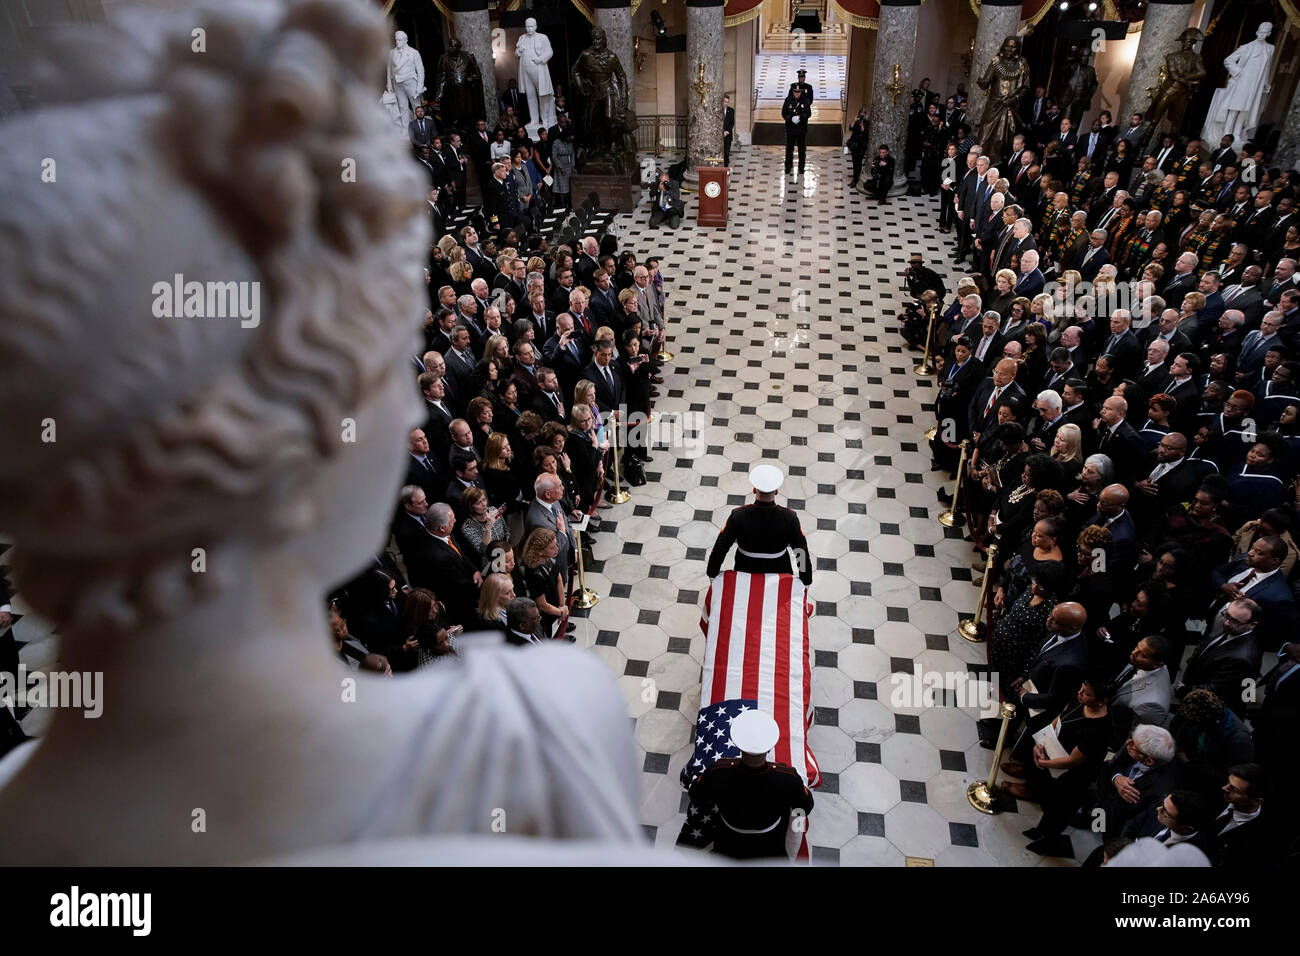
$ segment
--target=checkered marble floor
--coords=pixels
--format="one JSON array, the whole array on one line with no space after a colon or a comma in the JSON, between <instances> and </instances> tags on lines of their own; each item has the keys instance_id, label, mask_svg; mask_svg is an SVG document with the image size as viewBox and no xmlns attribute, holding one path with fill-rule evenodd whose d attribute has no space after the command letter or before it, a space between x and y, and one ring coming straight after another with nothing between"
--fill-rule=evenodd
<instances>
[{"instance_id":1,"label":"checkered marble floor","mask_svg":"<svg viewBox=\"0 0 1300 956\"><path fill-rule=\"evenodd\" d=\"M758 89L760 102L775 101L778 105L784 101L791 84L797 81L797 70L801 68L807 70L806 81L813 87L815 100L828 100L839 101L845 84L847 58L842 56L816 55L791 53L758 54L755 58L755 85Z\"/></svg>"},{"instance_id":2,"label":"checkered marble floor","mask_svg":"<svg viewBox=\"0 0 1300 956\"><path fill-rule=\"evenodd\" d=\"M956 636L957 621L974 610L970 544L937 523L936 480L922 432L931 423L921 406L934 390L913 373L917 353L906 352L892 324L906 296L900 280L910 252L921 249L930 264L948 262L946 237L935 229L937 199L920 197L880 206L847 189L851 169L838 149L810 149L805 176L796 184L781 176L782 148L736 147L728 229L696 229L695 198L687 195L687 222L675 232L649 229L646 210L618 219L622 248L663 257L674 362L667 365L656 410L663 420L690 414L701 423L700 448L657 448L645 486L631 489L632 501L606 509L587 582L602 598L578 629L579 641L609 665L625 695L642 758L642 823L658 847L672 848L685 813L678 773L691 752L704 644L699 625L707 554L730 509L749 500L748 470L761 459L777 462L788 474L779 500L798 510L815 559L812 694L817 716L808 738L825 777L808 824L814 862L851 865L902 865L908 857L949 865L1062 865L1027 852L1021 831L1038 822L1038 806L988 817L970 808L965 789L989 772L991 753L978 747L974 710L894 706L890 675L987 670L985 648ZM1070 830L1079 860L1097 844L1092 835Z\"/></svg>"}]
</instances>

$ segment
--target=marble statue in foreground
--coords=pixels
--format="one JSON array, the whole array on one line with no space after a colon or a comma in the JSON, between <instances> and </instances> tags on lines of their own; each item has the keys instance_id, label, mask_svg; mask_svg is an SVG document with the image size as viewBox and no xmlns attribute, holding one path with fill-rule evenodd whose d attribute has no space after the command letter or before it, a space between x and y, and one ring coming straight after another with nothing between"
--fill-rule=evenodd
<instances>
[{"instance_id":1,"label":"marble statue in foreground","mask_svg":"<svg viewBox=\"0 0 1300 956\"><path fill-rule=\"evenodd\" d=\"M322 850L332 862L366 862L365 846L414 840L425 863L439 863L439 836L453 842L456 862L508 862L510 840L527 839L529 854L588 840L619 861L638 855L635 752L622 699L601 661L572 647L484 650L445 670L371 681L342 668L330 653L324 603L326 588L355 574L386 538L408 430L420 416L406 361L425 305L421 272L430 238L420 174L372 93L386 54L383 16L357 0L221 0L176 16L137 14L125 25L51 36L32 77L40 108L7 121L0 154L0 306L0 527L13 538L18 591L62 632L62 668L103 673L103 716L57 711L44 738L0 762L0 864L216 864L285 858ZM157 315L156 284L209 290L178 316ZM212 308L214 288L251 315ZM205 52L194 52L193 24L205 24Z\"/></svg>"}]
</instances>

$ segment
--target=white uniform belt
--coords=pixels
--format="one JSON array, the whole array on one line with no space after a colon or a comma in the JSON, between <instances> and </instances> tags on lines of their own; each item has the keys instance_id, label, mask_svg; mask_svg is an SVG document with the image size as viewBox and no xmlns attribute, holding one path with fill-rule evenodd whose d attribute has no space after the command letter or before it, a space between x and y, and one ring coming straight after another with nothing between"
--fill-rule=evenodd
<instances>
[{"instance_id":1,"label":"white uniform belt","mask_svg":"<svg viewBox=\"0 0 1300 956\"><path fill-rule=\"evenodd\" d=\"M755 559L772 560L788 556L786 550L773 553L762 553L749 551L743 548L737 547L738 553L747 557Z\"/></svg>"},{"instance_id":2,"label":"white uniform belt","mask_svg":"<svg viewBox=\"0 0 1300 956\"><path fill-rule=\"evenodd\" d=\"M783 819L779 818L768 826L761 829L742 829L731 824L719 813L720 820L727 828L733 832L744 835L758 835L771 832L781 825Z\"/></svg>"}]
</instances>

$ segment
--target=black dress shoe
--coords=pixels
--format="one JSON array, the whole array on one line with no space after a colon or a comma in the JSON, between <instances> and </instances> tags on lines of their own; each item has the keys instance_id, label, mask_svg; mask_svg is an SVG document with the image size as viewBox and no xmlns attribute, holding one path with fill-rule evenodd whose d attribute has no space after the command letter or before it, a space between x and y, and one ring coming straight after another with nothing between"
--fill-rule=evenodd
<instances>
[{"instance_id":1,"label":"black dress shoe","mask_svg":"<svg viewBox=\"0 0 1300 956\"><path fill-rule=\"evenodd\" d=\"M1038 840L1042 835L1037 827L1032 827L1021 832L1023 835L1033 840Z\"/></svg>"},{"instance_id":2,"label":"black dress shoe","mask_svg":"<svg viewBox=\"0 0 1300 956\"><path fill-rule=\"evenodd\" d=\"M938 500L946 504L952 504L952 495L944 489L937 489L937 496Z\"/></svg>"},{"instance_id":3,"label":"black dress shoe","mask_svg":"<svg viewBox=\"0 0 1300 956\"><path fill-rule=\"evenodd\" d=\"M1060 857L1070 859L1074 858L1074 852L1069 838L1063 834L1051 837L1045 837L1030 843L1027 848L1031 851L1041 856Z\"/></svg>"}]
</instances>

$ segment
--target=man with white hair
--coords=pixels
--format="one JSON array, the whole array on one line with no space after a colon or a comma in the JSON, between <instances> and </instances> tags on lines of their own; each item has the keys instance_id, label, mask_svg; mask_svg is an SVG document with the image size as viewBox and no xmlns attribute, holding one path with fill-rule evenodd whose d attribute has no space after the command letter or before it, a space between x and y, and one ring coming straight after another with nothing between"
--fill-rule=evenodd
<instances>
[{"instance_id":1,"label":"man with white hair","mask_svg":"<svg viewBox=\"0 0 1300 956\"><path fill-rule=\"evenodd\" d=\"M555 532L559 553L556 559L557 570L567 587L570 567L573 559L575 545L570 516L565 514L561 501L563 497L563 484L558 476L543 472L538 475L534 483L534 500L525 514L525 534L539 527Z\"/></svg>"},{"instance_id":2,"label":"man with white hair","mask_svg":"<svg viewBox=\"0 0 1300 956\"><path fill-rule=\"evenodd\" d=\"M1045 278L1039 267L1040 257L1036 248L1027 248L1020 255L1019 265L1020 271L1014 290L1015 295L1031 299L1043 291L1045 284ZM1026 219L1018 222L1027 222Z\"/></svg>"},{"instance_id":3,"label":"man with white hair","mask_svg":"<svg viewBox=\"0 0 1300 956\"><path fill-rule=\"evenodd\" d=\"M574 265L574 269L578 284L589 289L594 286L594 273L600 266L598 257L599 253L599 244L596 238L592 236L585 236L581 244L582 251Z\"/></svg>"},{"instance_id":4,"label":"man with white hair","mask_svg":"<svg viewBox=\"0 0 1300 956\"><path fill-rule=\"evenodd\" d=\"M1179 774L1174 759L1176 748L1172 735L1157 720L1138 722L1114 757L1106 762L1099 777L1097 806L1104 811L1103 821L1107 840L1117 835L1131 819L1148 810L1153 803L1163 799L1178 784ZM1160 675L1163 674L1164 716L1168 719L1169 693L1168 669L1158 655L1159 648L1169 651L1168 641L1158 636L1141 640L1121 674L1130 673L1124 684L1115 689L1116 696L1123 694L1130 701L1134 698L1133 685L1155 685L1153 694L1148 686L1137 692L1143 697L1160 696ZM1140 659L1140 664L1132 663L1133 658Z\"/></svg>"},{"instance_id":5,"label":"man with white hair","mask_svg":"<svg viewBox=\"0 0 1300 956\"><path fill-rule=\"evenodd\" d=\"M1044 389L1037 394L1033 406L1036 414L1030 422L1028 433L1030 446L1035 452L1050 453L1058 430L1065 422L1063 418L1063 401L1058 391L1051 389Z\"/></svg>"},{"instance_id":6,"label":"man with white hair","mask_svg":"<svg viewBox=\"0 0 1300 956\"><path fill-rule=\"evenodd\" d=\"M1143 351L1135 333L1131 330L1132 314L1126 309L1115 309L1110 318L1110 335L1103 346L1101 354L1107 357L1118 379L1132 378L1135 371L1140 363Z\"/></svg>"},{"instance_id":7,"label":"man with white hair","mask_svg":"<svg viewBox=\"0 0 1300 956\"><path fill-rule=\"evenodd\" d=\"M1180 308L1183 298L1187 293L1195 290L1196 280L1195 271L1199 261L1197 255L1192 252L1185 252L1178 257L1174 264L1173 275L1166 283L1161 292L1161 296L1171 308Z\"/></svg>"},{"instance_id":8,"label":"man with white hair","mask_svg":"<svg viewBox=\"0 0 1300 956\"><path fill-rule=\"evenodd\" d=\"M1157 336L1147 346L1145 363L1138 372L1138 383L1141 387L1143 395L1149 396L1157 394L1170 377L1169 366L1170 345L1168 341Z\"/></svg>"},{"instance_id":9,"label":"man with white hair","mask_svg":"<svg viewBox=\"0 0 1300 956\"><path fill-rule=\"evenodd\" d=\"M1002 193L994 192L990 197L986 208L978 224L978 237L975 241L975 261L987 267L989 260L989 251L995 248L1003 227L1002 215L1006 200ZM991 175L997 170L990 170Z\"/></svg>"}]
</instances>

